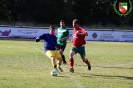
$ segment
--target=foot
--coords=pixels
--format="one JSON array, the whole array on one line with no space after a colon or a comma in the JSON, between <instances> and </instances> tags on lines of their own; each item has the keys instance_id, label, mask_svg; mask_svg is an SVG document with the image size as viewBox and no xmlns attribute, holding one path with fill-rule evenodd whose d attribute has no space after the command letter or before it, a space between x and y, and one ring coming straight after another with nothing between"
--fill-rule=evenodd
<instances>
[{"instance_id":1,"label":"foot","mask_svg":"<svg viewBox=\"0 0 133 88\"><path fill-rule=\"evenodd\" d=\"M61 71L59 72L63 72L63 69L59 66L58 69Z\"/></svg>"},{"instance_id":2,"label":"foot","mask_svg":"<svg viewBox=\"0 0 133 88\"><path fill-rule=\"evenodd\" d=\"M70 68L70 72L74 73L74 69L72 68Z\"/></svg>"},{"instance_id":3,"label":"foot","mask_svg":"<svg viewBox=\"0 0 133 88\"><path fill-rule=\"evenodd\" d=\"M91 70L91 64L88 65L88 70Z\"/></svg>"},{"instance_id":4,"label":"foot","mask_svg":"<svg viewBox=\"0 0 133 88\"><path fill-rule=\"evenodd\" d=\"M63 64L67 64L66 61L63 61Z\"/></svg>"},{"instance_id":5,"label":"foot","mask_svg":"<svg viewBox=\"0 0 133 88\"><path fill-rule=\"evenodd\" d=\"M58 69L57 68L53 68L59 72L57 73L60 73Z\"/></svg>"}]
</instances>

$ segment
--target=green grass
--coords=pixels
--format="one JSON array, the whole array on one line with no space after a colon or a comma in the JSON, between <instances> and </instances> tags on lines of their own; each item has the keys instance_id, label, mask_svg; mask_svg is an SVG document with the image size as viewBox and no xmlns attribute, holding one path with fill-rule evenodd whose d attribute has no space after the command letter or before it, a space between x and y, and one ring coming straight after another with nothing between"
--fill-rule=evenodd
<instances>
[{"instance_id":1,"label":"green grass","mask_svg":"<svg viewBox=\"0 0 133 88\"><path fill-rule=\"evenodd\" d=\"M64 68L65 72L60 74L56 77L52 77L49 72L53 69L51 63L50 59L45 55L43 48L43 42L36 43L33 39L12 39L0 38L0 88L133 88L133 43L129 42L101 42L87 41L86 48L86 56L90 61L92 66L92 70L90 71L87 70L87 66L83 63L78 55L74 56L75 62L75 73L70 73L69 70L69 65L62 65L63 69ZM69 40L66 49L64 53L66 57L67 62L69 57L69 52L71 44Z\"/></svg>"}]
</instances>

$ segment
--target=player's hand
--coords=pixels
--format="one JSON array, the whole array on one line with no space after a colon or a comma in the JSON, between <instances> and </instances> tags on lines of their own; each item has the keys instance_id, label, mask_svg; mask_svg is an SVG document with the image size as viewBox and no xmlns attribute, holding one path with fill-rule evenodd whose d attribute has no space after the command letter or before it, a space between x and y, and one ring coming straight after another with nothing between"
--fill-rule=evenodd
<instances>
[{"instance_id":1,"label":"player's hand","mask_svg":"<svg viewBox=\"0 0 133 88\"><path fill-rule=\"evenodd\" d=\"M59 50L59 48L57 47L54 48L57 50Z\"/></svg>"},{"instance_id":2,"label":"player's hand","mask_svg":"<svg viewBox=\"0 0 133 88\"><path fill-rule=\"evenodd\" d=\"M65 39L66 38L61 38L60 42L61 41L64 41Z\"/></svg>"},{"instance_id":3,"label":"player's hand","mask_svg":"<svg viewBox=\"0 0 133 88\"><path fill-rule=\"evenodd\" d=\"M87 33L87 31L84 32Z\"/></svg>"},{"instance_id":4,"label":"player's hand","mask_svg":"<svg viewBox=\"0 0 133 88\"><path fill-rule=\"evenodd\" d=\"M87 31L84 32L86 37L87 35L88 37L88 32Z\"/></svg>"},{"instance_id":5,"label":"player's hand","mask_svg":"<svg viewBox=\"0 0 133 88\"><path fill-rule=\"evenodd\" d=\"M56 50L59 50L60 48L61 47L57 44L55 47Z\"/></svg>"},{"instance_id":6,"label":"player's hand","mask_svg":"<svg viewBox=\"0 0 133 88\"><path fill-rule=\"evenodd\" d=\"M36 42L39 42L40 41L40 37L39 35L36 39Z\"/></svg>"}]
</instances>

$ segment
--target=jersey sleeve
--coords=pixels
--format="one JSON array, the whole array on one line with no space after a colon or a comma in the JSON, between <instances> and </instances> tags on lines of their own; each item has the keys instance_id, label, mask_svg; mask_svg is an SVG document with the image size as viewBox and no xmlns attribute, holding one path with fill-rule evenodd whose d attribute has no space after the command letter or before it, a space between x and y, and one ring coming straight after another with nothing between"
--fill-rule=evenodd
<instances>
[{"instance_id":1,"label":"jersey sleeve","mask_svg":"<svg viewBox=\"0 0 133 88\"><path fill-rule=\"evenodd\" d=\"M45 39L46 34L45 33L41 35L40 38L41 39Z\"/></svg>"},{"instance_id":2,"label":"jersey sleeve","mask_svg":"<svg viewBox=\"0 0 133 88\"><path fill-rule=\"evenodd\" d=\"M45 34L41 34L43 35L36 37L36 42L39 42L40 40L45 38Z\"/></svg>"}]
</instances>

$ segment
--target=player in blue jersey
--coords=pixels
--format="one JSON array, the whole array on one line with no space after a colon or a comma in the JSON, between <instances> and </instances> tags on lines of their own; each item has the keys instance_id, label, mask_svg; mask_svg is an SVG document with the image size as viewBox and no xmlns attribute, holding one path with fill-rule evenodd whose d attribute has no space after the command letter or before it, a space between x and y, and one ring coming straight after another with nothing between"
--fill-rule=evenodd
<instances>
[{"instance_id":1,"label":"player in blue jersey","mask_svg":"<svg viewBox=\"0 0 133 88\"><path fill-rule=\"evenodd\" d=\"M59 69L61 73L62 71L63 73L63 69L61 68L62 60L60 53L56 50L58 50L57 40L56 42L57 39L55 35L54 36L55 30L55 28L51 25L49 28L49 33L45 33L40 36L39 36L36 38L36 42L39 42L42 38L44 41L44 50L46 54L51 60L53 68L57 70ZM56 63L56 58L58 61L57 65Z\"/></svg>"}]
</instances>

